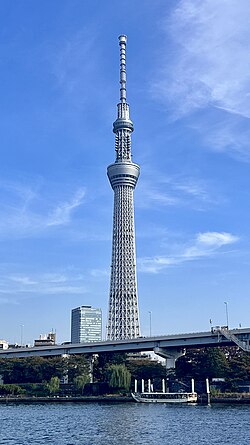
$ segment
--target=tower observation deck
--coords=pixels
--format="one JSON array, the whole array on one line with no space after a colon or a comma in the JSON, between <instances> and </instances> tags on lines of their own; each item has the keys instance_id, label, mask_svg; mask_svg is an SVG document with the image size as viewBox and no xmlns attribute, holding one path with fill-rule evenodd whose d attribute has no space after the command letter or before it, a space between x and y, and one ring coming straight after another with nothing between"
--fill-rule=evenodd
<instances>
[{"instance_id":1,"label":"tower observation deck","mask_svg":"<svg viewBox=\"0 0 250 445\"><path fill-rule=\"evenodd\" d=\"M126 100L126 48L127 38L124 34L119 37L120 53L120 101L118 104L118 114L113 126L113 131L115 134L115 144L116 158L114 163L108 166L107 172L110 183L114 193L114 207L111 274L107 331L107 339L112 340L118 340L140 337L136 268L135 230L134 227L134 200L133 193L140 173L140 169L138 165L132 162L131 147L131 135L133 131L133 124L130 118L129 111L129 106Z\"/></svg>"}]
</instances>

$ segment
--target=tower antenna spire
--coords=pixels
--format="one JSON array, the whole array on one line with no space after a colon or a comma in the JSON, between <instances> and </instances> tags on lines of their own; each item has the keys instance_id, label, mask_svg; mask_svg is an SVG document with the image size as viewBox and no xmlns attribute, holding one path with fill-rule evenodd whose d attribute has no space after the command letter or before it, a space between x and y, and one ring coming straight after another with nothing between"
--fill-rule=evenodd
<instances>
[{"instance_id":1,"label":"tower antenna spire","mask_svg":"<svg viewBox=\"0 0 250 445\"><path fill-rule=\"evenodd\" d=\"M125 35L121 35L119 36L120 54L120 99L121 103L126 103L126 50L127 36Z\"/></svg>"}]
</instances>

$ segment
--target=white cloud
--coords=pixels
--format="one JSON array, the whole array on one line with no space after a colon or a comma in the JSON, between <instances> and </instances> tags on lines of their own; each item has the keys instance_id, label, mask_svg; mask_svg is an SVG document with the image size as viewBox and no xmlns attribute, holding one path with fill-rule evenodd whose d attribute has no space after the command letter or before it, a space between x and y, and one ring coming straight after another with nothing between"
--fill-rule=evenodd
<instances>
[{"instance_id":1,"label":"white cloud","mask_svg":"<svg viewBox=\"0 0 250 445\"><path fill-rule=\"evenodd\" d=\"M139 207L144 208L168 206L188 206L199 210L211 204L216 205L221 199L217 193L210 192L208 188L212 189L212 185L205 184L204 180L200 180L190 177L170 176L162 175L158 172L152 172L152 169L148 175L146 169L145 179L141 181L136 194L136 206ZM154 178L152 183L152 177Z\"/></svg>"},{"instance_id":2,"label":"white cloud","mask_svg":"<svg viewBox=\"0 0 250 445\"><path fill-rule=\"evenodd\" d=\"M93 269L90 271L90 275L95 278L101 278L109 276L110 272L108 269Z\"/></svg>"},{"instance_id":3,"label":"white cloud","mask_svg":"<svg viewBox=\"0 0 250 445\"><path fill-rule=\"evenodd\" d=\"M56 273L46 273L29 275L21 273L8 275L3 273L0 277L0 291L2 302L7 303L11 302L13 298L22 298L26 296L59 295L67 294L70 295L86 293L86 277L80 276L77 274ZM9 296L5 298L5 294Z\"/></svg>"},{"instance_id":4,"label":"white cloud","mask_svg":"<svg viewBox=\"0 0 250 445\"><path fill-rule=\"evenodd\" d=\"M137 192L137 207L144 208L148 208L148 207L160 205L161 206L170 206L178 204L179 200L176 196L172 196L170 191L166 186L164 190L164 188L157 180L153 182L143 180L140 184L140 187Z\"/></svg>"},{"instance_id":5,"label":"white cloud","mask_svg":"<svg viewBox=\"0 0 250 445\"><path fill-rule=\"evenodd\" d=\"M50 283L65 283L67 280L67 276L63 274L53 273L47 273L43 275L43 280Z\"/></svg>"},{"instance_id":6,"label":"white cloud","mask_svg":"<svg viewBox=\"0 0 250 445\"><path fill-rule=\"evenodd\" d=\"M51 229L57 226L66 226L70 224L72 220L74 211L83 204L86 193L84 188L80 188L76 190L72 198L59 204L54 203L59 201L58 196L53 196L50 188L50 195L46 192L34 186L35 192L32 187L24 186L20 183L10 182L2 183L0 185L0 195L1 199L0 214L0 237L5 238L17 238L30 237ZM60 191L56 190L53 192L61 195L64 191L63 186Z\"/></svg>"},{"instance_id":7,"label":"white cloud","mask_svg":"<svg viewBox=\"0 0 250 445\"><path fill-rule=\"evenodd\" d=\"M9 304L19 304L16 301L11 298L4 297L0 297L0 305Z\"/></svg>"},{"instance_id":8,"label":"white cloud","mask_svg":"<svg viewBox=\"0 0 250 445\"><path fill-rule=\"evenodd\" d=\"M55 50L48 56L51 69L56 81L56 86L71 100L71 105L80 108L85 107L88 102L97 92L93 79L97 72L98 61L98 57L96 41L97 33L92 29L90 24L90 27L82 27L81 31L77 32L62 42L60 47Z\"/></svg>"},{"instance_id":9,"label":"white cloud","mask_svg":"<svg viewBox=\"0 0 250 445\"><path fill-rule=\"evenodd\" d=\"M30 279L30 277L24 276L10 276L9 278L10 280L21 284L26 286L33 285L37 284L37 282L33 280Z\"/></svg>"},{"instance_id":10,"label":"white cloud","mask_svg":"<svg viewBox=\"0 0 250 445\"><path fill-rule=\"evenodd\" d=\"M206 232L197 234L194 240L188 245L184 246L178 246L177 251L173 255L167 256L157 256L150 258L139 258L138 263L138 270L142 272L151 273L158 273L167 267L181 264L188 261L197 260L205 257L209 257L216 254L221 247L233 244L239 240L239 237L226 232Z\"/></svg>"},{"instance_id":11,"label":"white cloud","mask_svg":"<svg viewBox=\"0 0 250 445\"><path fill-rule=\"evenodd\" d=\"M19 182L1 180L0 183L0 191L12 198L14 202L18 201L17 202L21 201L22 203L22 207L24 210L26 206L33 200L37 197L37 191L36 193L37 185L35 184L34 183L33 187L30 187L25 184L17 183Z\"/></svg>"},{"instance_id":12,"label":"white cloud","mask_svg":"<svg viewBox=\"0 0 250 445\"><path fill-rule=\"evenodd\" d=\"M72 212L75 209L81 205L85 196L85 190L83 189L79 189L76 193L72 200L68 202L62 203L58 206L57 206L49 217L47 222L47 226L54 226L67 224L70 220Z\"/></svg>"},{"instance_id":13,"label":"white cloud","mask_svg":"<svg viewBox=\"0 0 250 445\"><path fill-rule=\"evenodd\" d=\"M168 53L166 60L166 67L163 80L156 85L158 92L170 102L175 103L177 114L182 115L197 109L211 105L250 118L250 74L249 70L250 60L249 46L250 36L249 20L250 16L250 4L248 0L218 0L181 0L164 25L173 43L175 58L171 60Z\"/></svg>"},{"instance_id":14,"label":"white cloud","mask_svg":"<svg viewBox=\"0 0 250 445\"><path fill-rule=\"evenodd\" d=\"M201 134L202 138L205 143L211 150L221 152L225 151L238 160L249 161L250 157L250 147L249 143L250 137L250 130L248 120L230 116L228 116L222 119L218 118L215 123L214 120L208 117L206 121L198 118L196 120L191 126L192 127Z\"/></svg>"},{"instance_id":15,"label":"white cloud","mask_svg":"<svg viewBox=\"0 0 250 445\"><path fill-rule=\"evenodd\" d=\"M249 22L250 18L250 2L246 0L180 0L167 18L163 20L162 25L167 38L168 45L162 47L161 68L153 84L152 90L155 96L167 107L168 115L175 119L190 116L195 112L202 110L205 114L195 114L202 137L208 147L223 150L235 155L239 153L241 158L245 160L250 157L248 124L243 121L250 118L250 54L249 50L250 32Z\"/></svg>"},{"instance_id":16,"label":"white cloud","mask_svg":"<svg viewBox=\"0 0 250 445\"><path fill-rule=\"evenodd\" d=\"M203 233L199 233L197 236L197 241L199 244L211 247L219 247L236 242L239 238L236 236L229 233L224 232L218 233L220 232L207 232Z\"/></svg>"}]
</instances>

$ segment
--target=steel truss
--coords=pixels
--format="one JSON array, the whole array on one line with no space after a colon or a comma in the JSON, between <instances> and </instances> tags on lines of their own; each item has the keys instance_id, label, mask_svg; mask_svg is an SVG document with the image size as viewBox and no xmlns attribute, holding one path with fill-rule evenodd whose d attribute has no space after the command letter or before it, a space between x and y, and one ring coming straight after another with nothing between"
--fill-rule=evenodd
<instances>
[{"instance_id":1,"label":"steel truss","mask_svg":"<svg viewBox=\"0 0 250 445\"><path fill-rule=\"evenodd\" d=\"M137 287L136 268L135 232L134 223L134 199L133 194L140 172L140 167L131 161L131 134L133 130L133 124L129 116L129 106L126 102L126 36L119 36L120 50L120 102L118 105L118 116L114 124L113 130L116 136L115 148L116 152L116 162L108 167L108 176L112 187L114 191L114 208L113 227L112 258L110 288L109 307L107 329L107 339L114 340L133 338L140 336L140 330Z\"/></svg>"}]
</instances>

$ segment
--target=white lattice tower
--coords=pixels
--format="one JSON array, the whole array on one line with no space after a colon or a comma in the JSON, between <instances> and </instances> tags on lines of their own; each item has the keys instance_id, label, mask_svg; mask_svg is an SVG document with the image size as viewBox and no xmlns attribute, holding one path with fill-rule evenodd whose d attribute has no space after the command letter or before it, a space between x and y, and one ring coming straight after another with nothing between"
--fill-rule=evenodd
<instances>
[{"instance_id":1,"label":"white lattice tower","mask_svg":"<svg viewBox=\"0 0 250 445\"><path fill-rule=\"evenodd\" d=\"M118 105L118 116L113 125L113 130L116 136L115 148L116 152L116 161L108 167L108 176L112 187L114 191L114 207L113 230L112 255L111 274L109 304L107 331L107 339L114 340L129 338L137 338L140 334L137 287L136 268L135 234L134 223L134 201L133 194L140 172L140 167L131 161L131 134L133 131L133 124L129 116L129 106L126 101L126 47L127 37L123 35L119 37L120 51L120 101Z\"/></svg>"}]
</instances>

